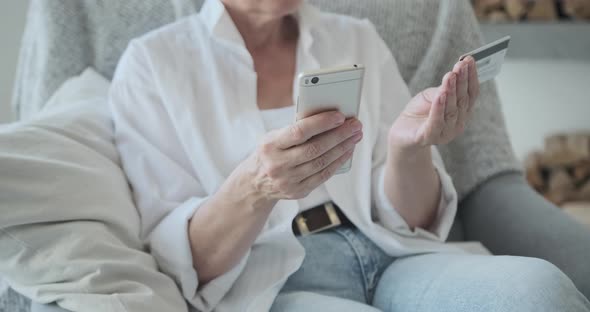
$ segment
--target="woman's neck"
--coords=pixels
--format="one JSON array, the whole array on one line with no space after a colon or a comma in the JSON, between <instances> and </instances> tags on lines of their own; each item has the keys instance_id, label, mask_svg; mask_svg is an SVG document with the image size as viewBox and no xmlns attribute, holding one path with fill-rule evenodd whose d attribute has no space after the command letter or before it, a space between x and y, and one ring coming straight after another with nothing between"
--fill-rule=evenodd
<instances>
[{"instance_id":1,"label":"woman's neck","mask_svg":"<svg viewBox=\"0 0 590 312\"><path fill-rule=\"evenodd\" d=\"M247 48L251 53L257 50L271 48L277 45L282 45L297 38L298 30L296 21L291 16L271 16L254 12L245 12L227 5L225 5L227 10L238 30L243 38Z\"/></svg>"}]
</instances>

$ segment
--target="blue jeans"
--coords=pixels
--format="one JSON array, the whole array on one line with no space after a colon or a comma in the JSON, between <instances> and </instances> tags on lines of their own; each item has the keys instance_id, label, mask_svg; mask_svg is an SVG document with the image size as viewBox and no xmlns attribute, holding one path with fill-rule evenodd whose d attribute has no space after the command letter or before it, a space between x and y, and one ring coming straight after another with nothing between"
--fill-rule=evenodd
<instances>
[{"instance_id":1,"label":"blue jeans","mask_svg":"<svg viewBox=\"0 0 590 312\"><path fill-rule=\"evenodd\" d=\"M290 277L272 307L271 312L365 312L382 311L386 312L411 311L516 311L520 312L535 311L590 312L590 303L558 268L548 262L536 258L445 254L428 254L394 259L388 256L355 228L341 227L337 229L299 238L307 253L301 268ZM33 304L32 312L60 312L65 311L54 306Z\"/></svg>"},{"instance_id":2,"label":"blue jeans","mask_svg":"<svg viewBox=\"0 0 590 312\"><path fill-rule=\"evenodd\" d=\"M394 259L384 253L357 229L341 227L337 229L299 238L306 251L306 257L301 268L290 277L272 307L272 312L317 312L422 311L590 311L590 303L558 268L548 262L536 258L445 254L427 254Z\"/></svg>"}]
</instances>

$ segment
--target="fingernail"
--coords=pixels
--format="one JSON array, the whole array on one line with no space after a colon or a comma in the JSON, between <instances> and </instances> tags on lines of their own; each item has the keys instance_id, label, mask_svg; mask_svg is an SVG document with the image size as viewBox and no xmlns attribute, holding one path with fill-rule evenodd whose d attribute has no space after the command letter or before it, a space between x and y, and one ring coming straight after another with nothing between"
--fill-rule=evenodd
<instances>
[{"instance_id":1,"label":"fingernail","mask_svg":"<svg viewBox=\"0 0 590 312\"><path fill-rule=\"evenodd\" d=\"M362 124L358 121L355 120L352 124L352 133L357 133L361 131L362 129Z\"/></svg>"},{"instance_id":2,"label":"fingernail","mask_svg":"<svg viewBox=\"0 0 590 312\"><path fill-rule=\"evenodd\" d=\"M342 125L345 121L345 117L341 114L338 113L336 118L335 125L338 126Z\"/></svg>"},{"instance_id":3,"label":"fingernail","mask_svg":"<svg viewBox=\"0 0 590 312\"><path fill-rule=\"evenodd\" d=\"M354 143L358 143L362 138L363 134L361 133L357 133L357 134L353 136L353 141Z\"/></svg>"}]
</instances>

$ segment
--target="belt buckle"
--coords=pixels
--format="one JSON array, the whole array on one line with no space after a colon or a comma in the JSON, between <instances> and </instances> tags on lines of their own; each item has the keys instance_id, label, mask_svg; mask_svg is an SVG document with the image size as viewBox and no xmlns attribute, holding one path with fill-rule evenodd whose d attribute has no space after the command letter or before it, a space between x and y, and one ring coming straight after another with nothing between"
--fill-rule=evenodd
<instances>
[{"instance_id":1,"label":"belt buckle","mask_svg":"<svg viewBox=\"0 0 590 312\"><path fill-rule=\"evenodd\" d=\"M296 219L296 223L298 227L301 236L306 236L332 228L336 227L342 224L342 222L340 219L332 202L328 202L323 205L325 211L331 222L331 223L323 227L310 231L307 225L307 219L300 214Z\"/></svg>"}]
</instances>

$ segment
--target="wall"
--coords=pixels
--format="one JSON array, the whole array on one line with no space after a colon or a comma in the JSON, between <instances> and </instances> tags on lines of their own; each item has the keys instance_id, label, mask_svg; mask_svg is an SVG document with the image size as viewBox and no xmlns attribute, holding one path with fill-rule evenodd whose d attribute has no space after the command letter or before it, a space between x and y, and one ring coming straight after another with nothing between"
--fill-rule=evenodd
<instances>
[{"instance_id":1,"label":"wall","mask_svg":"<svg viewBox=\"0 0 590 312\"><path fill-rule=\"evenodd\" d=\"M508 60L497 80L500 95L508 129L516 153L522 160L532 149L539 149L543 147L543 140L545 136L555 132L583 130L590 131L590 62L572 61L538 60Z\"/></svg>"},{"instance_id":2,"label":"wall","mask_svg":"<svg viewBox=\"0 0 590 312\"><path fill-rule=\"evenodd\" d=\"M16 66L16 62L25 21L26 12L28 4L28 0L6 0L0 2L0 42L2 42L0 49L0 123L4 123L12 120L12 114L10 106L14 78Z\"/></svg>"}]
</instances>

